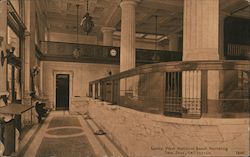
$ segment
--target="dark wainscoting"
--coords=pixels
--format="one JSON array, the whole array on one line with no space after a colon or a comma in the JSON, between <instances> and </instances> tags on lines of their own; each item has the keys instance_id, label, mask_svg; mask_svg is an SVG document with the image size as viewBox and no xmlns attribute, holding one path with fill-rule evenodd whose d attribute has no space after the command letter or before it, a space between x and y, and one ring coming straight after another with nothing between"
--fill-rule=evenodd
<instances>
[{"instance_id":1,"label":"dark wainscoting","mask_svg":"<svg viewBox=\"0 0 250 157\"><path fill-rule=\"evenodd\" d=\"M36 49L37 53L37 57L41 60L50 61L54 61L75 62L95 63L114 64L119 64L120 56L120 48L118 47L107 46L95 45L80 44L60 42L42 42L41 50L37 45ZM182 52L164 51L158 50L136 49L136 64L139 65L155 63L161 62L176 61L181 61L182 59ZM75 58L72 53L76 48L80 48L80 54L79 58ZM111 56L110 54L110 50L114 48L117 52L117 56ZM45 53L41 51L45 51L47 52ZM44 47L46 47L46 51L45 48Z\"/></svg>"}]
</instances>

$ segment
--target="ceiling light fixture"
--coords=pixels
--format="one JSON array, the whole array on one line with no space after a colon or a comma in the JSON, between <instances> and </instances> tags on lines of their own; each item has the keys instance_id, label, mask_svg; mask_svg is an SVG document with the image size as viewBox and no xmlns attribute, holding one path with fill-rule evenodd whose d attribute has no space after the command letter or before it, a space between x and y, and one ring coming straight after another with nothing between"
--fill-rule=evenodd
<instances>
[{"instance_id":1,"label":"ceiling light fixture","mask_svg":"<svg viewBox=\"0 0 250 157\"><path fill-rule=\"evenodd\" d=\"M80 51L78 37L78 18L79 4L76 5L77 9L77 18L76 22L77 20L76 25L77 34L76 32L76 38L77 42L76 40L77 44L76 42L77 45L77 48L74 49L73 54L74 58L78 59L80 56Z\"/></svg>"},{"instance_id":2,"label":"ceiling light fixture","mask_svg":"<svg viewBox=\"0 0 250 157\"><path fill-rule=\"evenodd\" d=\"M84 32L86 32L87 35L91 32L94 26L94 21L93 23L92 18L89 14L88 9L88 0L87 1L87 11L82 20L80 24L83 28Z\"/></svg>"}]
</instances>

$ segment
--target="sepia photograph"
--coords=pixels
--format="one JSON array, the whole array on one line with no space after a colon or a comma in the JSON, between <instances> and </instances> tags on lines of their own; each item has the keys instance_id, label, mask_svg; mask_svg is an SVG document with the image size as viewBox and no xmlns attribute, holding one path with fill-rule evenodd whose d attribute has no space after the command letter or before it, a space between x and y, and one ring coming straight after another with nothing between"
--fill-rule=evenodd
<instances>
[{"instance_id":1,"label":"sepia photograph","mask_svg":"<svg viewBox=\"0 0 250 157\"><path fill-rule=\"evenodd\" d=\"M0 157L250 157L250 0L0 0Z\"/></svg>"}]
</instances>

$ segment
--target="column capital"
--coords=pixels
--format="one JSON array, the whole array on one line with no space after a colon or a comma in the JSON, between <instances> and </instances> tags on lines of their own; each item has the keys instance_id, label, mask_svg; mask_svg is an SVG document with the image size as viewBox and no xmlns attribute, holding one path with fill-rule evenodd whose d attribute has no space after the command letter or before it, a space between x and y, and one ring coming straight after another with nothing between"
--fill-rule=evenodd
<instances>
[{"instance_id":1,"label":"column capital","mask_svg":"<svg viewBox=\"0 0 250 157\"><path fill-rule=\"evenodd\" d=\"M116 29L113 27L102 27L101 30L103 33L108 32L114 32Z\"/></svg>"},{"instance_id":2,"label":"column capital","mask_svg":"<svg viewBox=\"0 0 250 157\"><path fill-rule=\"evenodd\" d=\"M122 0L120 4L121 7L129 5L135 6L142 0Z\"/></svg>"},{"instance_id":3,"label":"column capital","mask_svg":"<svg viewBox=\"0 0 250 157\"><path fill-rule=\"evenodd\" d=\"M113 33L115 30L115 28L111 27L102 27L101 30L103 34L103 45L108 46L113 46Z\"/></svg>"}]
</instances>

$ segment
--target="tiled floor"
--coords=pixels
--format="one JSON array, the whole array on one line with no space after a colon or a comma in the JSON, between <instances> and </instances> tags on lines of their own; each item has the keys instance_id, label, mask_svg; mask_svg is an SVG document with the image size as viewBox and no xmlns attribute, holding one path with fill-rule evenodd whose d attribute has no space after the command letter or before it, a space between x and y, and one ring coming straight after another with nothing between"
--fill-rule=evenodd
<instances>
[{"instance_id":1,"label":"tiled floor","mask_svg":"<svg viewBox=\"0 0 250 157\"><path fill-rule=\"evenodd\" d=\"M51 156L58 157L91 157L95 156L95 155L92 148L91 147L86 136L79 136L77 137L72 137L62 140L63 139L53 138L49 138L45 137L42 142L36 154L36 157L53 157Z\"/></svg>"},{"instance_id":2,"label":"tiled floor","mask_svg":"<svg viewBox=\"0 0 250 157\"><path fill-rule=\"evenodd\" d=\"M51 156L58 157L73 157L71 156L78 157L91 157L95 156L95 154L87 138L84 134L84 130L81 128L80 123L77 117L72 117L66 116L68 117L53 117L49 124L49 126L47 130L40 146L36 154L36 157L53 157Z\"/></svg>"},{"instance_id":3,"label":"tiled floor","mask_svg":"<svg viewBox=\"0 0 250 157\"><path fill-rule=\"evenodd\" d=\"M51 128L60 127L71 126L75 126L80 127L81 125L77 117L73 116L75 117L69 116L54 116L50 122L48 127Z\"/></svg>"},{"instance_id":4,"label":"tiled floor","mask_svg":"<svg viewBox=\"0 0 250 157\"><path fill-rule=\"evenodd\" d=\"M41 125L41 127L27 147L27 149L23 153L18 156L23 157L93 157L107 154L106 153L96 138L91 130L87 125L84 120L82 116L78 115L71 115L63 113L56 112L52 112Z\"/></svg>"}]
</instances>

